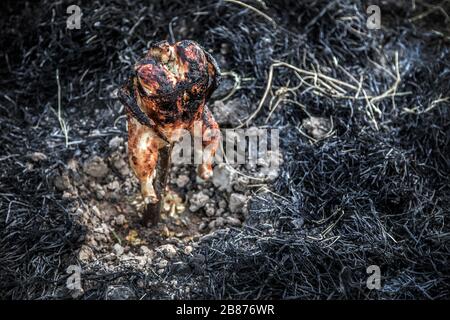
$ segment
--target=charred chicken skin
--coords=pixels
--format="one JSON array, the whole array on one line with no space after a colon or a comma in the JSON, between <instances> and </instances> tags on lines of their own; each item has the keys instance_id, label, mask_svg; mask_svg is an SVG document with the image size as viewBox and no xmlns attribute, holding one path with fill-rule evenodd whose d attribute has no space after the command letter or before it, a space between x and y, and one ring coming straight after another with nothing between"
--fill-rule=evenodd
<instances>
[{"instance_id":1,"label":"charred chicken skin","mask_svg":"<svg viewBox=\"0 0 450 320\"><path fill-rule=\"evenodd\" d=\"M132 74L127 82L119 91L119 99L127 107L128 130L128 149L130 165L141 183L141 192L146 203L155 203L160 200L154 188L154 181L159 152L164 147L175 142L179 139L179 129L189 130L192 134L195 121L200 123L203 135L209 128L218 130L218 126L206 105L206 101L217 87L220 79L220 71L213 57L195 42L186 40L171 44L166 41L159 42L152 45L145 56L135 64ZM216 134L203 141L203 147L209 154L204 155L204 162L198 166L198 172L201 178L206 179L212 176L212 161L220 139Z\"/></svg>"}]
</instances>

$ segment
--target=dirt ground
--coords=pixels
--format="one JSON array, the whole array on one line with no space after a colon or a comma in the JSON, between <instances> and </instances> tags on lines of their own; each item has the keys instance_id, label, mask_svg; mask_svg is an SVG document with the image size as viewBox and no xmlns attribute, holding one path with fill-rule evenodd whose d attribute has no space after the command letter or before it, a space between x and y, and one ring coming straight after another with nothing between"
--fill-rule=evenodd
<instances>
[{"instance_id":1,"label":"dirt ground","mask_svg":"<svg viewBox=\"0 0 450 320\"><path fill-rule=\"evenodd\" d=\"M381 30L368 30L365 1L211 1L155 1L148 5L138 1L111 3L81 1L82 21L80 30L66 30L68 1L19 4L10 0L1 3L0 129L0 298L6 299L285 299L448 299L450 295L450 232L448 223L450 211L450 2L422 2L374 1L381 9ZM222 83L208 104L221 128L267 128L280 130L280 150L256 165L217 164L210 182L199 179L194 165L172 165L161 223L152 228L141 226L143 205L138 182L128 165L125 109L117 98L117 90L151 41L192 39L203 45L215 57L224 74ZM380 267L382 288L371 290L367 287L367 267L373 265ZM80 287L67 287L70 266L80 267ZM276 162L279 168L268 167L269 160Z\"/></svg>"}]
</instances>

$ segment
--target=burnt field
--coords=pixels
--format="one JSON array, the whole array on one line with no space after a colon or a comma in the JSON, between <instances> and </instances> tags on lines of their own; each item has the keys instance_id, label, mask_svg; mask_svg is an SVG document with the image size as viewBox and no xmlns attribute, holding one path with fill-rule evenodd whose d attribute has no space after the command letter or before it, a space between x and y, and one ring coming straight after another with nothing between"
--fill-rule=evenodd
<instances>
[{"instance_id":1,"label":"burnt field","mask_svg":"<svg viewBox=\"0 0 450 320\"><path fill-rule=\"evenodd\" d=\"M418 299L448 299L450 295L450 13L450 1L264 1L257 0L165 1L127 1L78 1L82 13L80 29L66 29L68 1L1 2L0 85L0 299ZM156 227L148 228L141 226L142 204L138 182L128 165L126 115L116 91L123 84L133 66L153 41L190 39L199 43L215 58L222 71L222 82L207 104L221 128L267 128L280 130L280 150L269 154L280 168L269 168L264 161L255 165L216 165L213 178L205 182L197 177L194 165L172 165L162 219ZM378 5L381 11L380 29L367 28L367 5ZM379 266L382 287L371 290L367 287L368 266ZM81 286L66 286L75 269Z\"/></svg>"}]
</instances>

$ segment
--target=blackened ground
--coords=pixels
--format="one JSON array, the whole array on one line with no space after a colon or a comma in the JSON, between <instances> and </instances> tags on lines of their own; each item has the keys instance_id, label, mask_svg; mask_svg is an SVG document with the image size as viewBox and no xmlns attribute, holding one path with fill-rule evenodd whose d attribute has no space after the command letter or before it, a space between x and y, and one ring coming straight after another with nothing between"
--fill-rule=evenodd
<instances>
[{"instance_id":1,"label":"blackened ground","mask_svg":"<svg viewBox=\"0 0 450 320\"><path fill-rule=\"evenodd\" d=\"M340 298L449 299L450 129L450 23L448 2L424 2L374 1L381 7L381 30L367 29L366 2L338 0L334 1L244 1L267 16L231 1L159 1L147 6L142 1L104 2L81 1L82 21L80 30L66 30L67 2L1 2L0 131L0 297L11 299L52 299L72 297L84 299L139 298ZM126 124L115 91L127 77L132 64L144 53L150 41L173 39L194 39L212 52L225 74L224 81L209 104L222 128L243 124L280 129L282 168L267 178L265 168L235 167L215 168L216 181L198 182L192 166L173 167L165 222L151 230L140 228L138 187L126 164ZM377 264L382 275L381 290L368 290L366 268ZM69 265L80 265L82 290L67 290ZM263 106L249 122L245 122L257 108L268 84L271 89ZM274 65L278 60L290 64Z\"/></svg>"}]
</instances>

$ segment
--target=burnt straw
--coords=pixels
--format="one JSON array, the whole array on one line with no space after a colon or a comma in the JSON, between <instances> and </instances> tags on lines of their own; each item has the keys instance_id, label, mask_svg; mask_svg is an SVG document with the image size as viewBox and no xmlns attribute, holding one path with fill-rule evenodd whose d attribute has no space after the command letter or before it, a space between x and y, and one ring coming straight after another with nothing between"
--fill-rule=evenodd
<instances>
[{"instance_id":1,"label":"burnt straw","mask_svg":"<svg viewBox=\"0 0 450 320\"><path fill-rule=\"evenodd\" d=\"M210 105L232 93L231 99L250 114L240 119L243 124L256 111L249 124L281 129L280 146L284 160L277 179L268 186L271 192L253 194L244 226L218 230L195 241L193 253L182 257L182 265L170 262L164 273L144 272L131 266L112 271L99 262L83 267L83 280L88 285L82 299L104 299L109 285L125 285L139 298L250 299L296 298L307 299L448 299L450 295L450 225L450 62L449 3L440 1L372 1L382 8L381 30L367 30L366 1L327 0L289 1L242 1L259 11L228 1L126 1L116 2L79 1L83 16L80 30L66 30L66 7L72 3L47 1L36 2L1 1L0 73L0 299L53 299L70 297L65 288L67 266L79 263L75 254L83 243L86 231L69 208L72 201L54 187L54 178L68 168L68 160L74 158L85 161L88 155L109 156L108 141L115 136L126 138L124 111L114 91L128 78L130 70L152 41L167 39L192 39L209 49L224 72L224 80L211 99ZM304 124L311 116L330 120L330 133L324 138L313 137ZM382 290L368 290L366 267L378 264L382 275ZM257 110L268 85L267 98ZM234 124L220 123L224 129Z\"/></svg>"}]
</instances>

